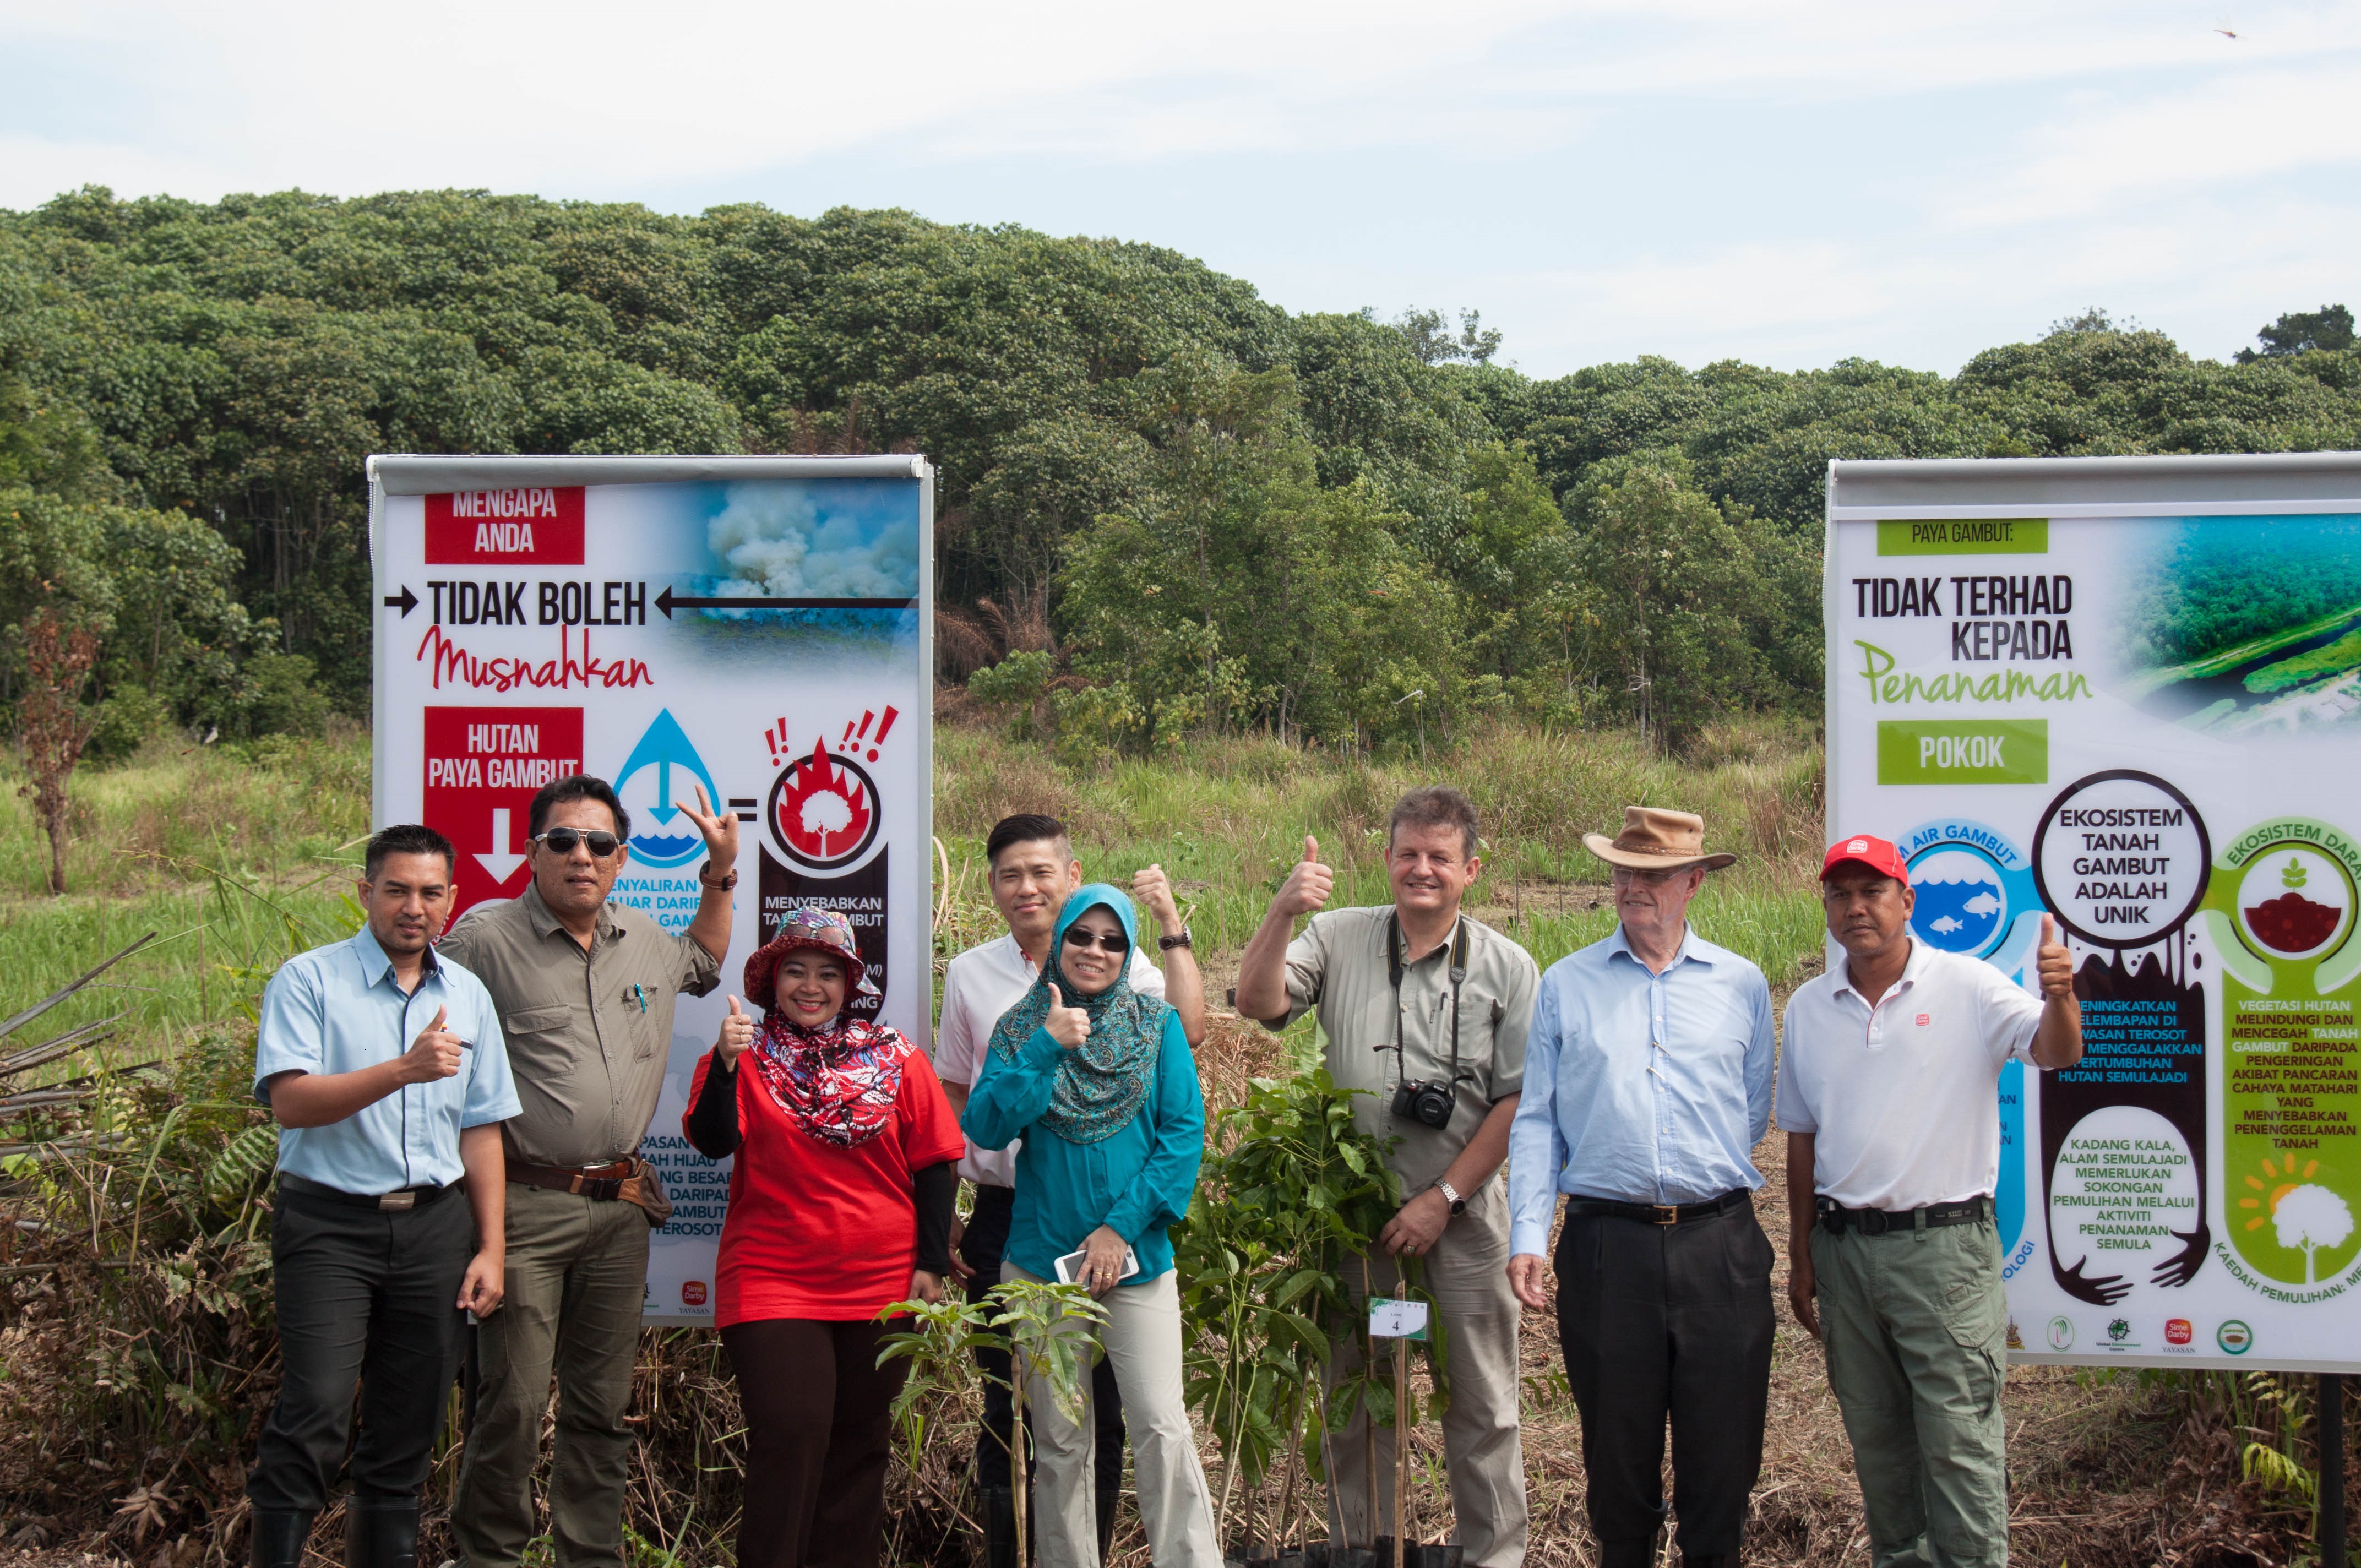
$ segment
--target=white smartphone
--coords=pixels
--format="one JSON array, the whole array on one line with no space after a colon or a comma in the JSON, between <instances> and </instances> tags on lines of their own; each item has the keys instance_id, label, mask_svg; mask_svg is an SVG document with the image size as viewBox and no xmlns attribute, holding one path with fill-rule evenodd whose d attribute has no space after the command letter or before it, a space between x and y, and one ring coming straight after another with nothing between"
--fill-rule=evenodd
<instances>
[{"instance_id":1,"label":"white smartphone","mask_svg":"<svg viewBox=\"0 0 2361 1568\"><path fill-rule=\"evenodd\" d=\"M1058 1282L1068 1285L1076 1284L1087 1253L1080 1249L1055 1259L1054 1266ZM1126 1245L1122 1273L1118 1276L1118 1283L1139 1273L1141 1267L1135 1250Z\"/></svg>"}]
</instances>

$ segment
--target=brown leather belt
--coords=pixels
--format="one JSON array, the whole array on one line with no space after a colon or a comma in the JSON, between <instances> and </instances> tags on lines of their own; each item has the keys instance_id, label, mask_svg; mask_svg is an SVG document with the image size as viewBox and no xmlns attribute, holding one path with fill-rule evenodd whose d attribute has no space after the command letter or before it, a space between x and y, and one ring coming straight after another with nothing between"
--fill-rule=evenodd
<instances>
[{"instance_id":1,"label":"brown leather belt","mask_svg":"<svg viewBox=\"0 0 2361 1568\"><path fill-rule=\"evenodd\" d=\"M604 1166L583 1168L545 1166L512 1161L506 1166L506 1179L540 1188L587 1196L598 1201L621 1201L638 1203L639 1163L635 1157L627 1157Z\"/></svg>"}]
</instances>

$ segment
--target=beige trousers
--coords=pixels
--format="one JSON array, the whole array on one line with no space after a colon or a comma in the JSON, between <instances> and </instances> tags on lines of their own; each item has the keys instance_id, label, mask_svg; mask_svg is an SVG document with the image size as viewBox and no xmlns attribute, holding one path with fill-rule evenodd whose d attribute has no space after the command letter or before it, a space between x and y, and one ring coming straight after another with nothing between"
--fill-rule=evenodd
<instances>
[{"instance_id":1,"label":"beige trousers","mask_svg":"<svg viewBox=\"0 0 2361 1568\"><path fill-rule=\"evenodd\" d=\"M1480 1187L1465 1213L1452 1220L1424 1262L1424 1283L1434 1298L1446 1332L1451 1401L1441 1421L1455 1522L1453 1541L1462 1547L1466 1568L1520 1568L1528 1544L1528 1515L1519 1421L1518 1305L1508 1283L1509 1234L1506 1194L1497 1178ZM1343 1432L1331 1440L1332 1539L1363 1546L1391 1530L1395 1450L1392 1430L1379 1426L1375 1443L1377 1522L1373 1530L1368 1515L1369 1422L1361 1408ZM1368 1341L1363 1332L1342 1343L1327 1368L1330 1384L1360 1369ZM1399 1277L1394 1259L1380 1253L1367 1259L1369 1287L1382 1298L1394 1290ZM1360 1265L1348 1259L1345 1273L1357 1304L1363 1295ZM1390 1369L1391 1342L1380 1342L1382 1366Z\"/></svg>"},{"instance_id":2,"label":"beige trousers","mask_svg":"<svg viewBox=\"0 0 2361 1568\"><path fill-rule=\"evenodd\" d=\"M1118 1287L1101 1298L1109 1316L1097 1332L1120 1392L1140 1511L1155 1568L1223 1568L1209 1490L1197 1453L1183 1394L1183 1352L1176 1275L1170 1270L1146 1284ZM1084 1376L1082 1420L1071 1422L1058 1409L1046 1376L1028 1377L1027 1393L1038 1460L1038 1541L1040 1568L1098 1568L1094 1512L1094 1430L1089 1407L1091 1381ZM1005 1277L1041 1282L1011 1261L1003 1261ZM1088 1332L1088 1326L1075 1321L1060 1332Z\"/></svg>"}]
</instances>

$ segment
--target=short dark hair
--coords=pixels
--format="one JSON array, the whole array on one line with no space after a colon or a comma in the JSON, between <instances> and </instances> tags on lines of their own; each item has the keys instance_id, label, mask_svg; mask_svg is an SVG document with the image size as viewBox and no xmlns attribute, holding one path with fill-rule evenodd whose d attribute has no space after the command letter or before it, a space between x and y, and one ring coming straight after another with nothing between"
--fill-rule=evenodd
<instances>
[{"instance_id":1,"label":"short dark hair","mask_svg":"<svg viewBox=\"0 0 2361 1568\"><path fill-rule=\"evenodd\" d=\"M1400 827L1457 827L1463 836L1463 857L1471 860L1477 857L1480 842L1478 815L1473 801L1463 792L1449 785L1432 785L1414 789L1402 795L1392 809L1388 824L1387 845L1389 851Z\"/></svg>"},{"instance_id":2,"label":"short dark hair","mask_svg":"<svg viewBox=\"0 0 2361 1568\"><path fill-rule=\"evenodd\" d=\"M416 823L390 826L369 839L365 858L365 878L374 883L387 856L395 854L441 855L445 861L447 877L456 871L456 850L449 839L434 828Z\"/></svg>"},{"instance_id":3,"label":"short dark hair","mask_svg":"<svg viewBox=\"0 0 2361 1568\"><path fill-rule=\"evenodd\" d=\"M994 825L987 839L987 864L994 863L1002 852L1013 846L1028 842L1060 840L1071 842L1071 836L1065 823L1053 817L1038 813L1020 813L1005 817Z\"/></svg>"},{"instance_id":4,"label":"short dark hair","mask_svg":"<svg viewBox=\"0 0 2361 1568\"><path fill-rule=\"evenodd\" d=\"M537 836L544 830L549 814L559 805L583 800L598 801L610 810L618 837L630 838L629 816L609 783L589 774L578 773L553 781L535 793L529 809L528 834Z\"/></svg>"}]
</instances>

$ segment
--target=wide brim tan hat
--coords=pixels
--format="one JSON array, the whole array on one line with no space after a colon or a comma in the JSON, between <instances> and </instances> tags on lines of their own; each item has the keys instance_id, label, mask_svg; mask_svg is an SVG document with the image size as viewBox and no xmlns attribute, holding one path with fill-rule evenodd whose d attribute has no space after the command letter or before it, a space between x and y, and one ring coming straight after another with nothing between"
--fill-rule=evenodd
<instances>
[{"instance_id":1,"label":"wide brim tan hat","mask_svg":"<svg viewBox=\"0 0 2361 1568\"><path fill-rule=\"evenodd\" d=\"M1713 871L1734 864L1738 857L1730 852L1708 853L1703 850L1703 817L1694 814L1640 806L1626 806L1622 829L1613 839L1596 832L1584 836L1584 846L1594 855L1612 865L1644 871L1681 870L1697 867Z\"/></svg>"}]
</instances>

